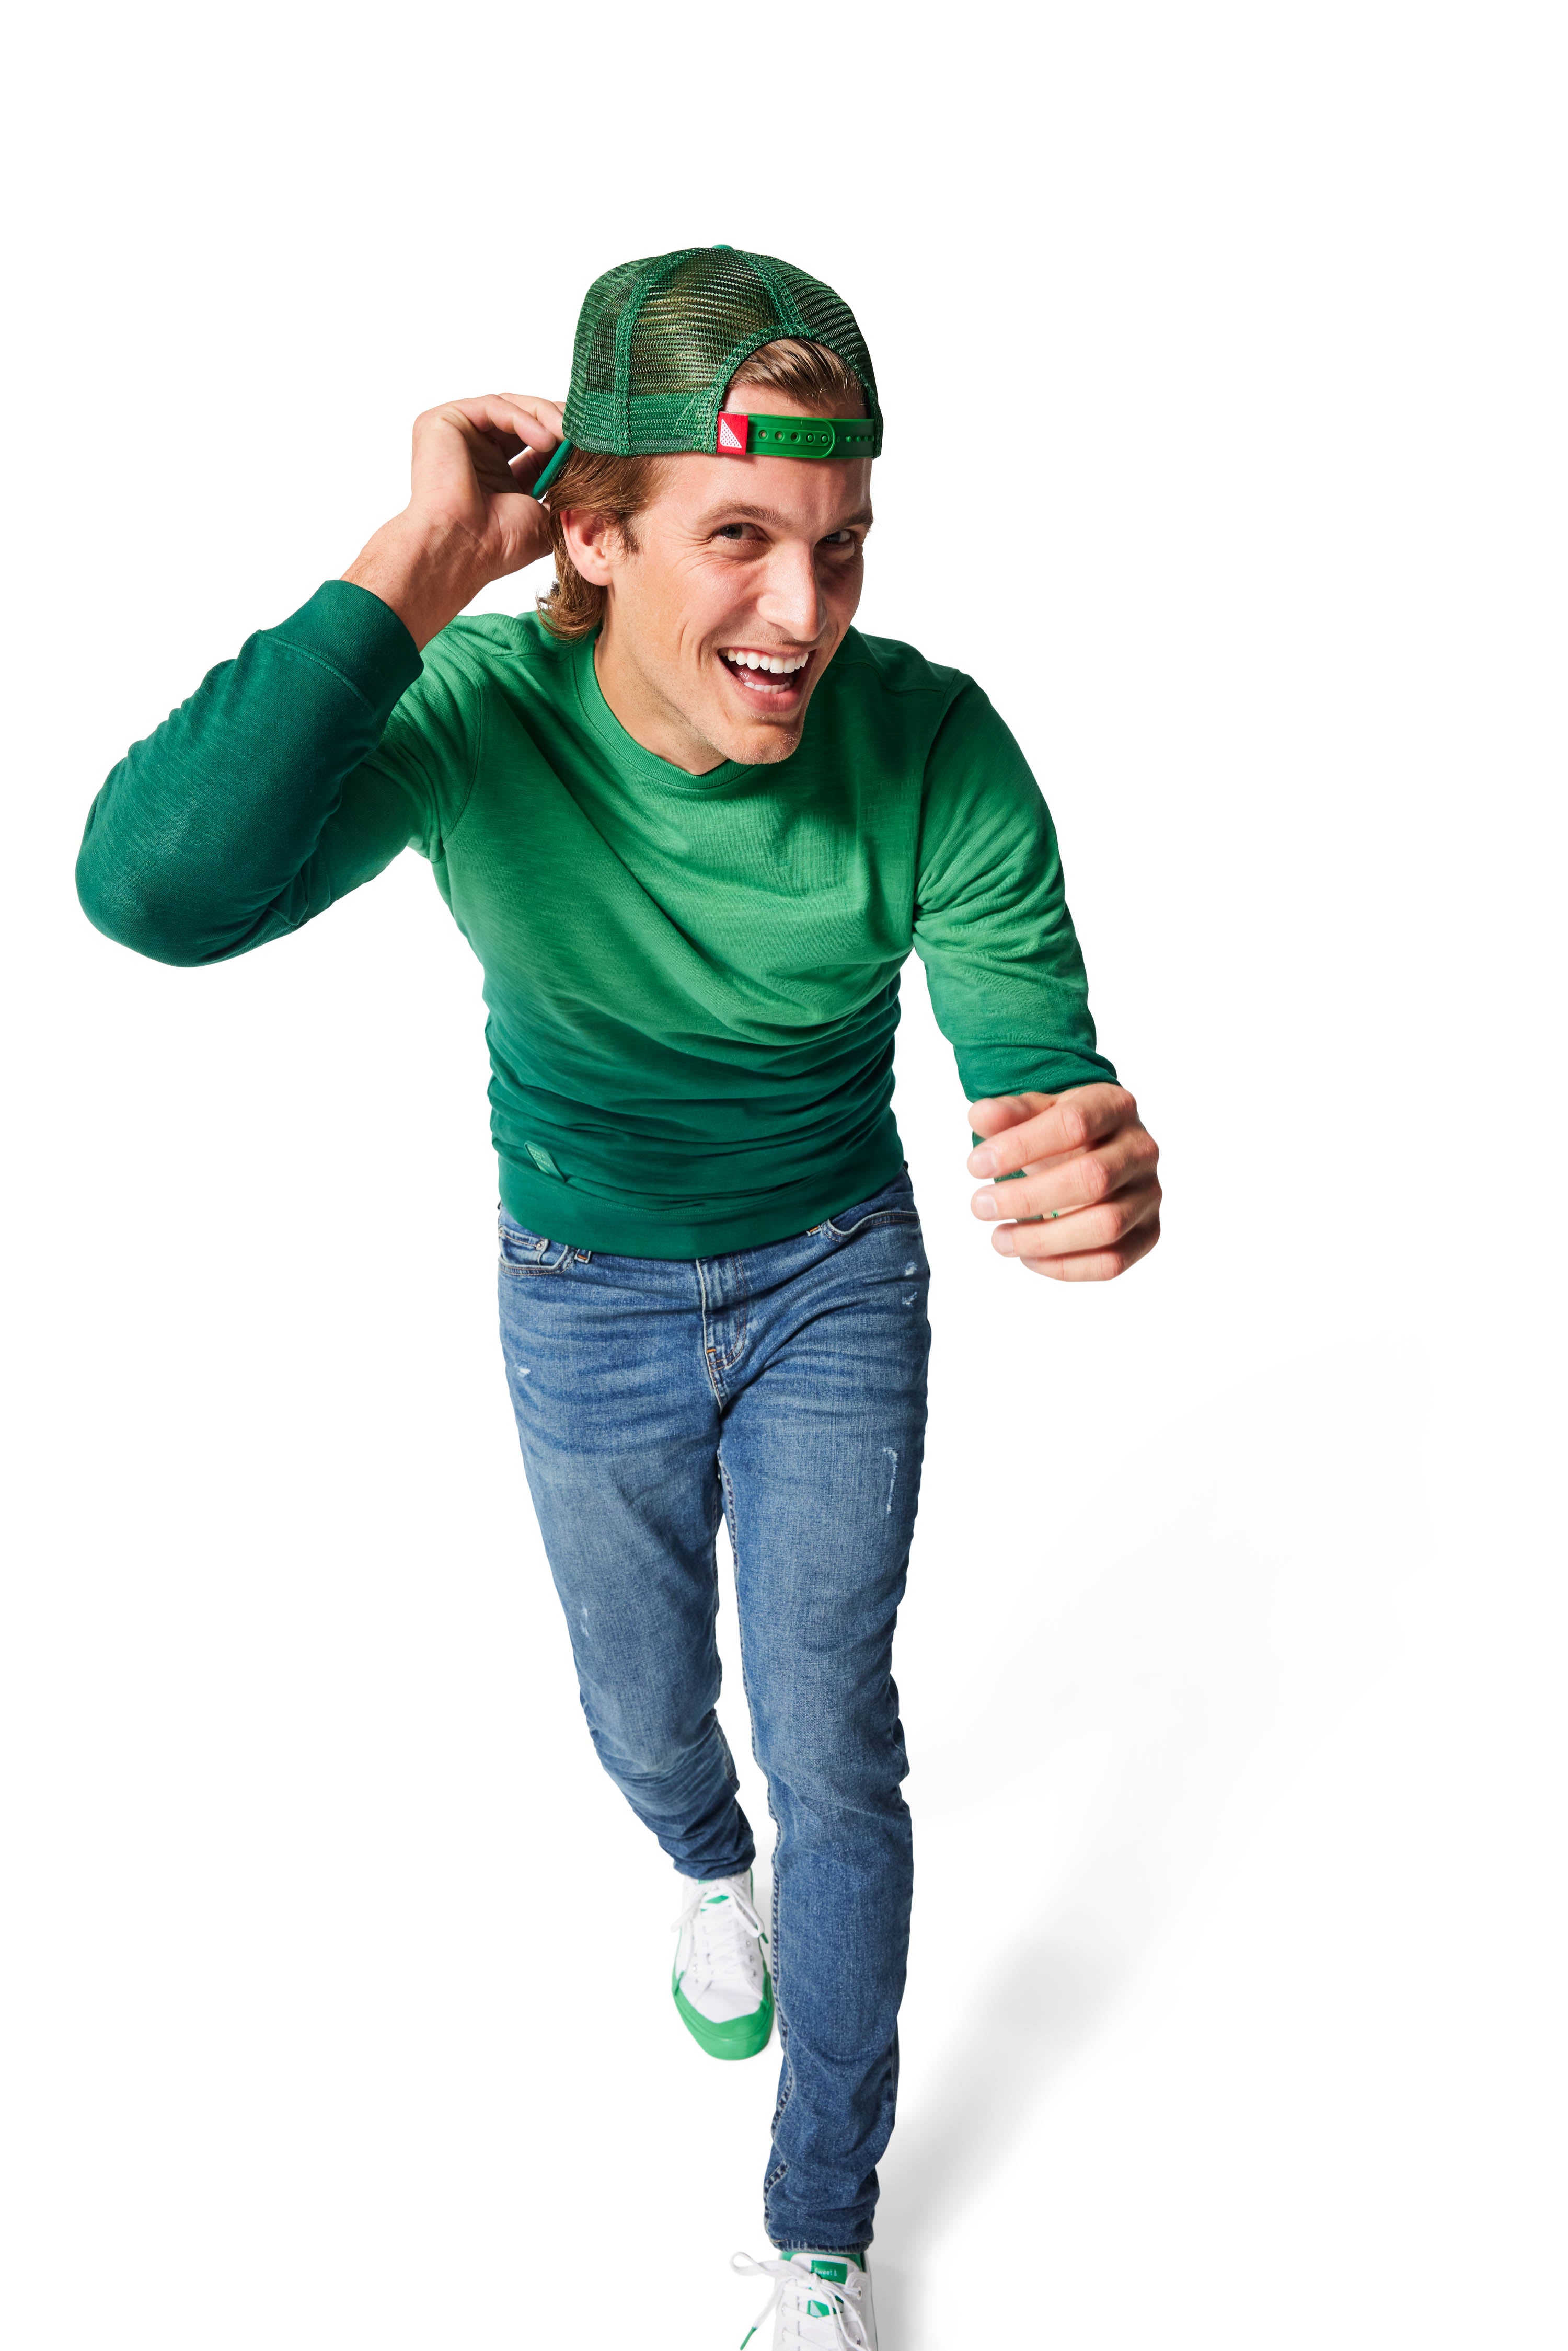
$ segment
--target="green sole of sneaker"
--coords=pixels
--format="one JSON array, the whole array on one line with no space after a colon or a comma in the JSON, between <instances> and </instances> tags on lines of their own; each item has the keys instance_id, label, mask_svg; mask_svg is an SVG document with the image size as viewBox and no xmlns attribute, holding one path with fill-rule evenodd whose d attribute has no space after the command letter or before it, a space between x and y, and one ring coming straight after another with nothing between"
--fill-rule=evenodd
<instances>
[{"instance_id":1,"label":"green sole of sneaker","mask_svg":"<svg viewBox=\"0 0 1568 2351\"><path fill-rule=\"evenodd\" d=\"M722 2022L703 2017L683 1996L677 1985L672 1985L674 2000L684 2024L706 2053L717 2059L729 2061L747 2059L763 2052L771 2037L774 2006L770 1979L765 1977L765 1994L761 2007L751 2015Z\"/></svg>"}]
</instances>

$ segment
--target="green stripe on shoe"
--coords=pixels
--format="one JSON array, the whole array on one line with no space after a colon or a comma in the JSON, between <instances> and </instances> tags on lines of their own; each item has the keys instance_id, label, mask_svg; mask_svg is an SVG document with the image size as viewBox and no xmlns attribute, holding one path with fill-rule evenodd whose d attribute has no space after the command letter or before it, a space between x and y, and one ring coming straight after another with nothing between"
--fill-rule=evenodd
<instances>
[{"instance_id":1,"label":"green stripe on shoe","mask_svg":"<svg viewBox=\"0 0 1568 2351\"><path fill-rule=\"evenodd\" d=\"M765 1970L762 2002L751 2014L732 2020L718 2022L705 2017L683 1996L678 1980L673 1980L672 1990L676 2008L688 2031L708 2054L723 2060L743 2060L760 2053L767 2045L772 2032L774 2003L770 1977Z\"/></svg>"}]
</instances>

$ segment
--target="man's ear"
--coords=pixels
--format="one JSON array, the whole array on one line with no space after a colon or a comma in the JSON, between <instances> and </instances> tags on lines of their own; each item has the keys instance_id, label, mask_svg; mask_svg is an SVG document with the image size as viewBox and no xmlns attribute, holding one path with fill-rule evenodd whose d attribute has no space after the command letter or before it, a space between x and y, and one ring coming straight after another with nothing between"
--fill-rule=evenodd
<instances>
[{"instance_id":1,"label":"man's ear","mask_svg":"<svg viewBox=\"0 0 1568 2351\"><path fill-rule=\"evenodd\" d=\"M624 559L625 548L622 535L613 517L595 509L569 507L561 511L558 517L570 556L577 570L588 583L607 588L618 563Z\"/></svg>"}]
</instances>

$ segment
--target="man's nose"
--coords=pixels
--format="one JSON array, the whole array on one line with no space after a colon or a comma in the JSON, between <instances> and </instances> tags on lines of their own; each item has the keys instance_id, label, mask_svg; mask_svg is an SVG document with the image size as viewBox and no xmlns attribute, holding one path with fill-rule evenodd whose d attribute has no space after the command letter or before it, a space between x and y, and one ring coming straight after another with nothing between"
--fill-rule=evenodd
<instances>
[{"instance_id":1,"label":"man's nose","mask_svg":"<svg viewBox=\"0 0 1568 2351\"><path fill-rule=\"evenodd\" d=\"M823 616L813 549L801 546L776 546L769 553L762 590L758 601L758 617L797 643L810 643L821 634Z\"/></svg>"}]
</instances>

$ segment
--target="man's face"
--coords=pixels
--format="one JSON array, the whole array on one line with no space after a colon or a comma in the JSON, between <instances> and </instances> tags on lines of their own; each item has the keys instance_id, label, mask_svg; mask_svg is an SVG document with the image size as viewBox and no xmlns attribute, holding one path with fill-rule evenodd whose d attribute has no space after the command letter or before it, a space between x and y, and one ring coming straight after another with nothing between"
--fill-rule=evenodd
<instances>
[{"instance_id":1,"label":"man's face","mask_svg":"<svg viewBox=\"0 0 1568 2351\"><path fill-rule=\"evenodd\" d=\"M685 454L665 459L665 486L634 523L635 552L586 515L562 517L568 542L580 570L609 589L607 618L596 650L601 684L616 714L639 741L690 772L702 773L726 759L764 765L786 759L798 746L810 695L855 614L862 583L864 538L871 525L870 460L803 461L767 455L735 459ZM744 385L728 395L731 411L789 415L811 413L772 387Z\"/></svg>"}]
</instances>

